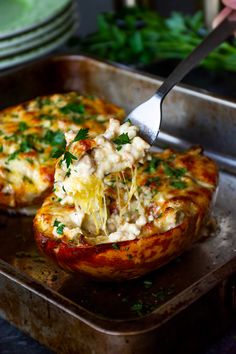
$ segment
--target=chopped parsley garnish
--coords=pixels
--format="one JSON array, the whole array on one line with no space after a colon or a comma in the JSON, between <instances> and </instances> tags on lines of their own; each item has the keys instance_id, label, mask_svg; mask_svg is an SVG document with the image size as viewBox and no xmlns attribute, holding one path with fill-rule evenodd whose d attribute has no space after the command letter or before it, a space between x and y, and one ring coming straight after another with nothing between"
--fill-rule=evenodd
<instances>
[{"instance_id":1,"label":"chopped parsley garnish","mask_svg":"<svg viewBox=\"0 0 236 354\"><path fill-rule=\"evenodd\" d=\"M63 160L66 161L66 165L68 169L69 167L72 162L72 160L77 160L77 157L72 154L68 151L66 151L64 155Z\"/></svg>"},{"instance_id":2,"label":"chopped parsley garnish","mask_svg":"<svg viewBox=\"0 0 236 354\"><path fill-rule=\"evenodd\" d=\"M59 149L55 147L52 149L51 157L52 156L54 158L59 158L63 153L64 155L65 150L63 149Z\"/></svg>"},{"instance_id":3,"label":"chopped parsley garnish","mask_svg":"<svg viewBox=\"0 0 236 354\"><path fill-rule=\"evenodd\" d=\"M72 119L73 122L77 124L82 124L84 121L84 117L79 117L73 116Z\"/></svg>"},{"instance_id":4,"label":"chopped parsley garnish","mask_svg":"<svg viewBox=\"0 0 236 354\"><path fill-rule=\"evenodd\" d=\"M47 98L43 98L42 101L43 105L50 105L51 103L51 101L49 97L45 97Z\"/></svg>"},{"instance_id":5,"label":"chopped parsley garnish","mask_svg":"<svg viewBox=\"0 0 236 354\"><path fill-rule=\"evenodd\" d=\"M153 156L151 160L150 160L148 165L146 169L145 168L145 172L152 173L154 173L158 167L162 160L160 158L156 157Z\"/></svg>"},{"instance_id":6,"label":"chopped parsley garnish","mask_svg":"<svg viewBox=\"0 0 236 354\"><path fill-rule=\"evenodd\" d=\"M71 169L69 168L66 173L66 177L69 177L71 174Z\"/></svg>"},{"instance_id":7,"label":"chopped parsley garnish","mask_svg":"<svg viewBox=\"0 0 236 354\"><path fill-rule=\"evenodd\" d=\"M37 97L35 100L39 109L40 109L45 105L50 105L51 103L51 101L49 97L44 98L40 97Z\"/></svg>"},{"instance_id":8,"label":"chopped parsley garnish","mask_svg":"<svg viewBox=\"0 0 236 354\"><path fill-rule=\"evenodd\" d=\"M44 139L44 142L52 146L60 146L64 148L65 148L66 144L66 142L64 134L62 131L57 131L47 130L47 131L43 139Z\"/></svg>"},{"instance_id":9,"label":"chopped parsley garnish","mask_svg":"<svg viewBox=\"0 0 236 354\"><path fill-rule=\"evenodd\" d=\"M0 152L3 152L3 145L0 145Z\"/></svg>"},{"instance_id":10,"label":"chopped parsley garnish","mask_svg":"<svg viewBox=\"0 0 236 354\"><path fill-rule=\"evenodd\" d=\"M32 179L25 175L23 177L23 181L26 182L31 183L29 184L33 184L33 183Z\"/></svg>"},{"instance_id":11,"label":"chopped parsley garnish","mask_svg":"<svg viewBox=\"0 0 236 354\"><path fill-rule=\"evenodd\" d=\"M66 142L64 134L62 131L57 131L47 130L47 131L43 139L45 143L50 145L52 146L52 150L51 155L53 158L57 158L59 157L65 152Z\"/></svg>"},{"instance_id":12,"label":"chopped parsley garnish","mask_svg":"<svg viewBox=\"0 0 236 354\"><path fill-rule=\"evenodd\" d=\"M88 128L81 128L78 132L73 141L74 142L81 140L89 139L88 138L88 130L89 132Z\"/></svg>"},{"instance_id":13,"label":"chopped parsley garnish","mask_svg":"<svg viewBox=\"0 0 236 354\"><path fill-rule=\"evenodd\" d=\"M11 140L15 142L17 142L19 137L18 135L14 134L6 136L3 137L5 141L6 140Z\"/></svg>"},{"instance_id":14,"label":"chopped parsley garnish","mask_svg":"<svg viewBox=\"0 0 236 354\"><path fill-rule=\"evenodd\" d=\"M116 250L120 250L120 248L119 244L115 243L113 243L112 246L112 248Z\"/></svg>"},{"instance_id":15,"label":"chopped parsley garnish","mask_svg":"<svg viewBox=\"0 0 236 354\"><path fill-rule=\"evenodd\" d=\"M170 165L165 162L163 162L163 165L165 174L169 176L170 177L179 178L183 176L184 176L184 174L188 171L184 168L174 168L170 166Z\"/></svg>"},{"instance_id":16,"label":"chopped parsley garnish","mask_svg":"<svg viewBox=\"0 0 236 354\"><path fill-rule=\"evenodd\" d=\"M18 149L17 151L14 152L9 155L7 161L10 161L15 159L19 153Z\"/></svg>"},{"instance_id":17,"label":"chopped parsley garnish","mask_svg":"<svg viewBox=\"0 0 236 354\"><path fill-rule=\"evenodd\" d=\"M55 220L53 225L54 227L58 227L60 223L58 220Z\"/></svg>"},{"instance_id":18,"label":"chopped parsley garnish","mask_svg":"<svg viewBox=\"0 0 236 354\"><path fill-rule=\"evenodd\" d=\"M55 220L53 226L56 227L56 231L59 235L63 235L63 231L65 226L64 224L57 220Z\"/></svg>"},{"instance_id":19,"label":"chopped parsley garnish","mask_svg":"<svg viewBox=\"0 0 236 354\"><path fill-rule=\"evenodd\" d=\"M62 235L64 230L65 225L64 224L60 224L57 228L56 231L59 235Z\"/></svg>"},{"instance_id":20,"label":"chopped parsley garnish","mask_svg":"<svg viewBox=\"0 0 236 354\"><path fill-rule=\"evenodd\" d=\"M185 189L187 187L187 183L183 181L180 181L176 180L178 181L173 181L171 182L171 186L172 186L177 189Z\"/></svg>"},{"instance_id":21,"label":"chopped parsley garnish","mask_svg":"<svg viewBox=\"0 0 236 354\"><path fill-rule=\"evenodd\" d=\"M19 152L29 152L31 150L32 146L29 142L30 141L24 140L26 141L22 141L20 144Z\"/></svg>"},{"instance_id":22,"label":"chopped parsley garnish","mask_svg":"<svg viewBox=\"0 0 236 354\"><path fill-rule=\"evenodd\" d=\"M152 184L159 185L160 183L160 177L156 176L148 178L146 184L144 184L148 186Z\"/></svg>"},{"instance_id":23,"label":"chopped parsley garnish","mask_svg":"<svg viewBox=\"0 0 236 354\"><path fill-rule=\"evenodd\" d=\"M112 141L117 145L117 149L118 151L121 150L122 146L123 145L132 143L131 142L131 141L128 135L128 133L123 133L120 135L115 139Z\"/></svg>"},{"instance_id":24,"label":"chopped parsley garnish","mask_svg":"<svg viewBox=\"0 0 236 354\"><path fill-rule=\"evenodd\" d=\"M68 104L60 108L61 113L65 114L66 116L66 114L75 113L80 113L80 114L85 112L85 108L83 104L81 103L71 102L73 103L68 103Z\"/></svg>"},{"instance_id":25,"label":"chopped parsley garnish","mask_svg":"<svg viewBox=\"0 0 236 354\"><path fill-rule=\"evenodd\" d=\"M35 163L34 162L32 158L27 157L26 160L31 164Z\"/></svg>"},{"instance_id":26,"label":"chopped parsley garnish","mask_svg":"<svg viewBox=\"0 0 236 354\"><path fill-rule=\"evenodd\" d=\"M131 306L131 310L134 312L136 312L138 316L142 316L144 311L144 305L142 301L140 299L139 301Z\"/></svg>"},{"instance_id":27,"label":"chopped parsley garnish","mask_svg":"<svg viewBox=\"0 0 236 354\"><path fill-rule=\"evenodd\" d=\"M36 99L35 100L39 109L42 108L43 104L42 102L42 98L40 97L36 97Z\"/></svg>"},{"instance_id":28,"label":"chopped parsley garnish","mask_svg":"<svg viewBox=\"0 0 236 354\"><path fill-rule=\"evenodd\" d=\"M28 129L29 127L27 123L22 121L20 123L19 121L18 130L22 132Z\"/></svg>"}]
</instances>

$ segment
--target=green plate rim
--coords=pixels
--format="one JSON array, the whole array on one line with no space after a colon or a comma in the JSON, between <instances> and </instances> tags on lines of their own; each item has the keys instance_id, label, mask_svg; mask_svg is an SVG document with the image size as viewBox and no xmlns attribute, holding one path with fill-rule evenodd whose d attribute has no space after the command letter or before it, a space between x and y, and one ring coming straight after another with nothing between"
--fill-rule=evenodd
<instances>
[{"instance_id":1,"label":"green plate rim","mask_svg":"<svg viewBox=\"0 0 236 354\"><path fill-rule=\"evenodd\" d=\"M1 51L13 47L20 46L25 43L25 44L32 41L36 40L39 37L44 36L48 31L49 33L65 23L67 21L73 17L73 12L74 6L73 6L70 8L59 17L54 20L54 21L47 24L25 34L14 37L12 39L6 40L1 40L0 38L0 57L1 55Z\"/></svg>"},{"instance_id":2,"label":"green plate rim","mask_svg":"<svg viewBox=\"0 0 236 354\"><path fill-rule=\"evenodd\" d=\"M57 48L70 38L71 35L75 32L76 28L76 24L73 24L69 29L68 27L68 31L58 38L56 38L46 45L40 48L36 48L35 50L32 50L24 54L15 56L4 60L0 60L0 70L3 71L3 69L9 69L15 66L20 65L22 64L44 56L48 54Z\"/></svg>"},{"instance_id":3,"label":"green plate rim","mask_svg":"<svg viewBox=\"0 0 236 354\"><path fill-rule=\"evenodd\" d=\"M42 20L37 22L38 23L29 26L23 27L19 29L12 30L11 32L7 33L0 33L0 40L7 39L29 32L43 25L45 25L49 22L54 20L55 18L59 16L69 8L74 2L74 0L67 0L67 3L59 9L49 16ZM38 0L41 1L43 0Z\"/></svg>"}]
</instances>

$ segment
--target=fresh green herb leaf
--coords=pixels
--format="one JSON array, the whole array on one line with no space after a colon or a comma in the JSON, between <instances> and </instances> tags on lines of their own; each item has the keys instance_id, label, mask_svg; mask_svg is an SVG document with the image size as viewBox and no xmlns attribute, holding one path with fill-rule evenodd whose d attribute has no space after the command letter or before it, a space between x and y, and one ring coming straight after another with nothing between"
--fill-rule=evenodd
<instances>
[{"instance_id":1,"label":"fresh green herb leaf","mask_svg":"<svg viewBox=\"0 0 236 354\"><path fill-rule=\"evenodd\" d=\"M0 144L0 152L3 152L3 146L4 145Z\"/></svg>"},{"instance_id":2,"label":"fresh green herb leaf","mask_svg":"<svg viewBox=\"0 0 236 354\"><path fill-rule=\"evenodd\" d=\"M35 163L34 162L32 158L27 157L26 160L31 164Z\"/></svg>"},{"instance_id":3,"label":"fresh green herb leaf","mask_svg":"<svg viewBox=\"0 0 236 354\"><path fill-rule=\"evenodd\" d=\"M33 183L32 179L25 175L23 177L23 181L26 182L30 183L28 184L33 184Z\"/></svg>"},{"instance_id":4,"label":"fresh green herb leaf","mask_svg":"<svg viewBox=\"0 0 236 354\"><path fill-rule=\"evenodd\" d=\"M88 130L89 132L88 128L81 128L78 132L76 136L73 141L74 142L81 140L89 139L88 138Z\"/></svg>"},{"instance_id":5,"label":"fresh green herb leaf","mask_svg":"<svg viewBox=\"0 0 236 354\"><path fill-rule=\"evenodd\" d=\"M64 134L62 131L57 131L47 130L46 134L45 134L43 139L45 143L46 143L52 146L59 146L63 148L65 148L66 144L66 142Z\"/></svg>"},{"instance_id":6,"label":"fresh green herb leaf","mask_svg":"<svg viewBox=\"0 0 236 354\"><path fill-rule=\"evenodd\" d=\"M138 316L142 316L143 314L144 309L144 305L142 301L140 299L139 301L131 306L131 310L134 312L136 312Z\"/></svg>"},{"instance_id":7,"label":"fresh green herb leaf","mask_svg":"<svg viewBox=\"0 0 236 354\"><path fill-rule=\"evenodd\" d=\"M73 116L72 119L73 122L77 124L80 124L84 123L85 118L83 117L79 117Z\"/></svg>"},{"instance_id":8,"label":"fresh green herb leaf","mask_svg":"<svg viewBox=\"0 0 236 354\"><path fill-rule=\"evenodd\" d=\"M112 248L116 250L120 250L120 248L119 244L115 243L113 243L112 246Z\"/></svg>"},{"instance_id":9,"label":"fresh green herb leaf","mask_svg":"<svg viewBox=\"0 0 236 354\"><path fill-rule=\"evenodd\" d=\"M156 61L173 59L180 60L186 57L202 40L209 33L204 24L204 17L202 12L197 12L194 16L184 15L173 11L169 18L163 18L157 12L151 11L140 6L140 7L122 9L122 12L110 13L105 13L98 16L98 31L80 41L80 49L88 53L97 55L98 57L127 64L148 64ZM236 71L236 63L235 59L236 53L235 40L228 42L224 42L208 55L200 64L209 70L225 70Z\"/></svg>"},{"instance_id":10,"label":"fresh green herb leaf","mask_svg":"<svg viewBox=\"0 0 236 354\"><path fill-rule=\"evenodd\" d=\"M31 149L31 147L28 141L22 141L20 144L19 152L29 152Z\"/></svg>"},{"instance_id":11,"label":"fresh green herb leaf","mask_svg":"<svg viewBox=\"0 0 236 354\"><path fill-rule=\"evenodd\" d=\"M54 222L53 226L56 227L56 231L59 235L63 235L63 233L65 225L56 219Z\"/></svg>"},{"instance_id":12,"label":"fresh green herb leaf","mask_svg":"<svg viewBox=\"0 0 236 354\"><path fill-rule=\"evenodd\" d=\"M150 186L151 184L155 184L157 187L160 183L160 177L156 176L148 178L146 184L144 185Z\"/></svg>"},{"instance_id":13,"label":"fresh green herb leaf","mask_svg":"<svg viewBox=\"0 0 236 354\"><path fill-rule=\"evenodd\" d=\"M177 189L185 189L187 187L187 183L183 181L173 181L171 182L171 186L172 186Z\"/></svg>"},{"instance_id":14,"label":"fresh green herb leaf","mask_svg":"<svg viewBox=\"0 0 236 354\"><path fill-rule=\"evenodd\" d=\"M8 161L14 160L17 156L18 156L19 152L18 150L10 154L7 160Z\"/></svg>"},{"instance_id":15,"label":"fresh green herb leaf","mask_svg":"<svg viewBox=\"0 0 236 354\"><path fill-rule=\"evenodd\" d=\"M19 138L19 135L13 134L11 135L5 136L3 137L5 141L6 140L11 140L15 142L17 142Z\"/></svg>"},{"instance_id":16,"label":"fresh green herb leaf","mask_svg":"<svg viewBox=\"0 0 236 354\"><path fill-rule=\"evenodd\" d=\"M27 123L22 121L20 123L19 121L18 130L22 132L28 129L29 127Z\"/></svg>"},{"instance_id":17,"label":"fresh green herb leaf","mask_svg":"<svg viewBox=\"0 0 236 354\"><path fill-rule=\"evenodd\" d=\"M65 150L59 149L54 147L52 150L51 155L53 158L58 158L64 154L65 152Z\"/></svg>"},{"instance_id":18,"label":"fresh green herb leaf","mask_svg":"<svg viewBox=\"0 0 236 354\"><path fill-rule=\"evenodd\" d=\"M76 103L71 102L73 103L68 103L68 104L60 108L61 113L65 114L66 115L72 113L79 113L81 114L85 112L85 108L83 104L82 103L78 103L74 102Z\"/></svg>"},{"instance_id":19,"label":"fresh green herb leaf","mask_svg":"<svg viewBox=\"0 0 236 354\"><path fill-rule=\"evenodd\" d=\"M162 160L160 158L152 156L152 158L149 162L147 168L146 167L145 172L152 173L154 173L156 171Z\"/></svg>"},{"instance_id":20,"label":"fresh green herb leaf","mask_svg":"<svg viewBox=\"0 0 236 354\"><path fill-rule=\"evenodd\" d=\"M123 133L120 135L115 139L112 141L117 145L117 149L118 151L121 150L122 146L123 145L132 143L131 142L131 141L128 135L128 133Z\"/></svg>"},{"instance_id":21,"label":"fresh green herb leaf","mask_svg":"<svg viewBox=\"0 0 236 354\"><path fill-rule=\"evenodd\" d=\"M67 171L65 176L68 177L71 175L71 171L70 167Z\"/></svg>"},{"instance_id":22,"label":"fresh green herb leaf","mask_svg":"<svg viewBox=\"0 0 236 354\"><path fill-rule=\"evenodd\" d=\"M41 109L43 105L42 98L40 97L36 97L36 99L35 100L37 105L39 109Z\"/></svg>"},{"instance_id":23,"label":"fresh green herb leaf","mask_svg":"<svg viewBox=\"0 0 236 354\"><path fill-rule=\"evenodd\" d=\"M49 97L46 97L42 99L43 106L44 105L50 105L51 103L51 101Z\"/></svg>"},{"instance_id":24,"label":"fresh green herb leaf","mask_svg":"<svg viewBox=\"0 0 236 354\"><path fill-rule=\"evenodd\" d=\"M60 224L57 228L56 231L59 235L63 235L63 233L65 226L64 224Z\"/></svg>"},{"instance_id":25,"label":"fresh green herb leaf","mask_svg":"<svg viewBox=\"0 0 236 354\"><path fill-rule=\"evenodd\" d=\"M54 221L54 222L53 226L56 227L58 227L60 223L57 219Z\"/></svg>"},{"instance_id":26,"label":"fresh green herb leaf","mask_svg":"<svg viewBox=\"0 0 236 354\"><path fill-rule=\"evenodd\" d=\"M170 177L179 178L183 176L184 176L187 171L185 168L174 168L170 166L170 165L165 162L163 162L163 165L165 174L169 176Z\"/></svg>"},{"instance_id":27,"label":"fresh green herb leaf","mask_svg":"<svg viewBox=\"0 0 236 354\"><path fill-rule=\"evenodd\" d=\"M64 154L63 160L66 161L66 165L68 169L69 167L72 162L72 160L77 160L77 157L72 154L68 151L67 150Z\"/></svg>"}]
</instances>

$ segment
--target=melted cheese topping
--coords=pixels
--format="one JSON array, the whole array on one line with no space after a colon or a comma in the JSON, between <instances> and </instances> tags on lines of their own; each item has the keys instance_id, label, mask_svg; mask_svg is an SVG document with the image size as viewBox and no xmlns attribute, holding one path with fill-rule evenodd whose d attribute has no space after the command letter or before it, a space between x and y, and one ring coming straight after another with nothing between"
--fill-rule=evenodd
<instances>
[{"instance_id":1,"label":"melted cheese topping","mask_svg":"<svg viewBox=\"0 0 236 354\"><path fill-rule=\"evenodd\" d=\"M46 199L43 205L36 215L35 222L36 229L46 237L69 242L77 246L81 244L92 245L102 243L112 243L146 237L155 234L163 233L183 223L185 219L194 217L196 221L196 229L192 232L197 233L202 222L209 212L211 201L217 185L218 177L217 167L213 161L202 155L201 148L193 148L185 152L181 153L168 149L161 153L145 153L146 157L141 156L142 162L136 162L131 168L127 162L127 167L122 171L117 172L112 161L110 166L113 172L103 175L103 188L98 192L104 196L100 200L102 207L94 202L92 206L87 200L89 207L93 209L93 213L86 213L86 205L81 206L81 198L75 204L72 199L66 200L68 194L62 194L61 184L67 183L64 170L61 181L56 179L56 191ZM80 160L86 156L93 158L96 147L95 142L86 148L88 141L82 141L77 149L77 155L80 159L73 161L73 168ZM85 175L101 180L96 176L96 171L107 171L106 169L98 170L93 160L92 164L84 168ZM66 166L59 161L57 167L57 173L61 174ZM93 199L97 188L96 180L91 185ZM79 178L79 171L71 173L71 178ZM94 213L99 223L99 231L94 219ZM107 135L111 139L115 140L117 135ZM76 184L71 187L75 196ZM107 215L98 213L102 210L106 210ZM88 195L82 198L85 204ZM84 183L87 179L81 178ZM116 156L117 151L113 150ZM106 229L104 221L106 219ZM99 199L96 195L95 200Z\"/></svg>"},{"instance_id":2,"label":"melted cheese topping","mask_svg":"<svg viewBox=\"0 0 236 354\"><path fill-rule=\"evenodd\" d=\"M59 204L66 209L62 219L53 218L55 223L53 233L55 238L66 238L78 243L81 235L85 236L88 242L94 244L130 240L140 237L144 237L154 232L165 232L181 224L186 217L199 213L199 208L206 207L216 186L217 178L217 170L215 164L201 154L201 149L193 149L185 154L178 154L167 149L163 154L153 155L149 153L149 145L137 135L139 129L127 122L121 125L118 120L111 119L108 129L102 134L92 139L75 140L76 134L69 132L67 136L67 150L72 156L69 165L65 155L57 162L55 175L54 192L54 197ZM77 217L75 227L68 228L66 218L68 208L76 212ZM209 167L206 173L204 163ZM60 225L64 225L62 233Z\"/></svg>"},{"instance_id":3,"label":"melted cheese topping","mask_svg":"<svg viewBox=\"0 0 236 354\"><path fill-rule=\"evenodd\" d=\"M89 128L91 137L95 137L98 134L104 132L111 117L122 118L124 114L123 110L110 103L105 102L99 98L88 96L82 96L74 92L66 94L56 94L49 96L39 97L23 104L0 111L0 207L8 208L13 208L16 212L20 211L24 212L26 207L39 204L45 196L51 191L53 183L54 171L56 160L53 155L65 147L65 143L64 133L71 132L75 132L81 128Z\"/></svg>"},{"instance_id":4,"label":"melted cheese topping","mask_svg":"<svg viewBox=\"0 0 236 354\"><path fill-rule=\"evenodd\" d=\"M119 206L119 225L123 224L124 219L123 217L127 212L132 198L137 191L136 182L137 169L133 167L138 162L142 162L150 146L142 139L137 136L138 129L127 122L122 125L117 120L111 119L110 124L105 133L97 136L92 143L92 148L85 154L83 150L80 141L74 141L75 136L71 134L67 135L68 140L69 152L73 154L74 158L69 167L65 157L58 162L55 173L55 180L54 187L55 195L61 200L61 204L74 205L79 213L81 211L80 227L85 219L93 218L94 224L89 220L87 227L87 232L94 232L95 225L95 232L99 238L102 231L106 237L110 231L107 224L107 203L105 193L106 188L109 186L109 176L106 180L104 176L116 175L116 184ZM126 169L130 169L132 175L130 187L121 196L121 189L119 185L118 174ZM142 226L140 222L136 224L129 224L126 222L122 227L126 227L128 237L132 238L139 234ZM115 141L125 135L128 142L117 147ZM113 238L118 237L113 233ZM143 212L141 217L144 219Z\"/></svg>"}]
</instances>

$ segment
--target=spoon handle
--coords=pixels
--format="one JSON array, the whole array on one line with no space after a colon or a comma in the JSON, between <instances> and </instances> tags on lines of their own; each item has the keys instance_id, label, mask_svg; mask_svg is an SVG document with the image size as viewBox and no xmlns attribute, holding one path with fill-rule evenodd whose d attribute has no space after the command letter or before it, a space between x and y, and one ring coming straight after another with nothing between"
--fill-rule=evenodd
<instances>
[{"instance_id":1,"label":"spoon handle","mask_svg":"<svg viewBox=\"0 0 236 354\"><path fill-rule=\"evenodd\" d=\"M214 49L232 34L236 29L236 10L232 10L225 20L224 20L202 41L200 45L193 50L187 58L180 62L180 64L173 70L160 87L155 94L159 97L158 98L163 100L167 93L178 83L203 59Z\"/></svg>"}]
</instances>

